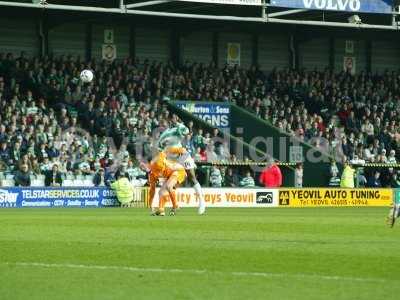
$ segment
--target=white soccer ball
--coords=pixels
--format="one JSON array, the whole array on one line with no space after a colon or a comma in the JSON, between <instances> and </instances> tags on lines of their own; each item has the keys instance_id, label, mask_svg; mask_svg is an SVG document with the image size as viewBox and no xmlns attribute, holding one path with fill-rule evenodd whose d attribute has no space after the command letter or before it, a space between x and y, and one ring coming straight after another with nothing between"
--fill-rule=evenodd
<instances>
[{"instance_id":1,"label":"white soccer ball","mask_svg":"<svg viewBox=\"0 0 400 300\"><path fill-rule=\"evenodd\" d=\"M92 81L94 76L92 71L88 70L83 70L80 74L80 78L82 82L87 83L91 82Z\"/></svg>"}]
</instances>

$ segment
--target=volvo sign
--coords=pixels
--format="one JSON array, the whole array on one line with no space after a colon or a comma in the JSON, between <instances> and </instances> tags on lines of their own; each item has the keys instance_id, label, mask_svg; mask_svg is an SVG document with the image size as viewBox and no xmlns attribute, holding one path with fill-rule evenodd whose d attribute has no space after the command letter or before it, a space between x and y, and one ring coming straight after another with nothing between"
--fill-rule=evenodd
<instances>
[{"instance_id":1,"label":"volvo sign","mask_svg":"<svg viewBox=\"0 0 400 300\"><path fill-rule=\"evenodd\" d=\"M293 8L309 9L314 10L346 11L353 13L359 12L372 13L381 13L388 14L392 13L393 0L270 0L270 6Z\"/></svg>"}]
</instances>

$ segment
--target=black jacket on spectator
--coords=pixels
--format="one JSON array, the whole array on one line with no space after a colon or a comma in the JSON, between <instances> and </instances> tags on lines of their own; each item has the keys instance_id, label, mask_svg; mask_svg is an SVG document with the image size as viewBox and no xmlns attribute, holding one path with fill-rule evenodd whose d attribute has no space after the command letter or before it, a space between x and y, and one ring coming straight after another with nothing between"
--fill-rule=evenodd
<instances>
[{"instance_id":1,"label":"black jacket on spectator","mask_svg":"<svg viewBox=\"0 0 400 300\"><path fill-rule=\"evenodd\" d=\"M390 187L395 188L400 188L400 179L397 178L397 175L396 177L391 179Z\"/></svg>"},{"instance_id":2,"label":"black jacket on spectator","mask_svg":"<svg viewBox=\"0 0 400 300\"><path fill-rule=\"evenodd\" d=\"M59 184L61 187L63 179L62 178L62 174L61 172L57 172L55 173L51 170L50 170L45 173L45 185L47 186L51 186L55 184Z\"/></svg>"},{"instance_id":3,"label":"black jacket on spectator","mask_svg":"<svg viewBox=\"0 0 400 300\"><path fill-rule=\"evenodd\" d=\"M111 126L111 121L108 115L103 115L99 117L95 120L95 126L96 128L99 132L101 136L106 136L109 134Z\"/></svg>"},{"instance_id":4,"label":"black jacket on spectator","mask_svg":"<svg viewBox=\"0 0 400 300\"><path fill-rule=\"evenodd\" d=\"M239 179L237 174L233 173L232 175L226 174L225 173L223 185L225 187L237 187L239 183Z\"/></svg>"},{"instance_id":5,"label":"black jacket on spectator","mask_svg":"<svg viewBox=\"0 0 400 300\"><path fill-rule=\"evenodd\" d=\"M0 160L1 158L4 162L8 163L11 158L10 151L10 149L8 148L4 149L0 149Z\"/></svg>"},{"instance_id":6,"label":"black jacket on spectator","mask_svg":"<svg viewBox=\"0 0 400 300\"><path fill-rule=\"evenodd\" d=\"M375 178L374 176L370 177L369 177L367 181L367 187L376 188L382 187L380 180Z\"/></svg>"},{"instance_id":7,"label":"black jacket on spectator","mask_svg":"<svg viewBox=\"0 0 400 300\"><path fill-rule=\"evenodd\" d=\"M97 172L94 176L93 180L93 184L96 186L100 186L102 179L105 185L106 186L110 186L110 184L113 179L112 173L106 172L102 174L100 173L102 172Z\"/></svg>"},{"instance_id":8,"label":"black jacket on spectator","mask_svg":"<svg viewBox=\"0 0 400 300\"><path fill-rule=\"evenodd\" d=\"M26 187L31 185L30 172L27 172L17 171L14 176L15 186L22 186Z\"/></svg>"},{"instance_id":9,"label":"black jacket on spectator","mask_svg":"<svg viewBox=\"0 0 400 300\"><path fill-rule=\"evenodd\" d=\"M393 173L388 171L388 169L384 169L382 170L381 171L381 175L378 181L380 182L382 187L390 187L393 175Z\"/></svg>"},{"instance_id":10,"label":"black jacket on spectator","mask_svg":"<svg viewBox=\"0 0 400 300\"><path fill-rule=\"evenodd\" d=\"M80 119L84 126L92 133L94 133L94 127L92 123L92 121L96 119L95 114L96 113L92 110L94 109L89 109L85 111L83 111L80 115Z\"/></svg>"}]
</instances>

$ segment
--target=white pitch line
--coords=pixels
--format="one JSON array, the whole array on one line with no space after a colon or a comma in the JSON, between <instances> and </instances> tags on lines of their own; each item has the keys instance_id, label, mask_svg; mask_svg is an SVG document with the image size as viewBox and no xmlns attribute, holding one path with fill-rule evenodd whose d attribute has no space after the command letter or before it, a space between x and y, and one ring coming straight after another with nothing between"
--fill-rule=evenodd
<instances>
[{"instance_id":1,"label":"white pitch line","mask_svg":"<svg viewBox=\"0 0 400 300\"><path fill-rule=\"evenodd\" d=\"M92 270L112 270L133 272L154 273L174 273L197 274L222 275L227 275L237 277L272 277L306 279L318 279L330 281L370 282L375 283L399 282L399 280L376 278L363 278L315 274L293 273L279 273L257 272L229 272L206 270L184 269L174 269L152 268L142 268L127 266L112 266L100 265L68 264L58 264L34 262L8 262L0 264L9 266L30 267L55 268L85 269Z\"/></svg>"}]
</instances>

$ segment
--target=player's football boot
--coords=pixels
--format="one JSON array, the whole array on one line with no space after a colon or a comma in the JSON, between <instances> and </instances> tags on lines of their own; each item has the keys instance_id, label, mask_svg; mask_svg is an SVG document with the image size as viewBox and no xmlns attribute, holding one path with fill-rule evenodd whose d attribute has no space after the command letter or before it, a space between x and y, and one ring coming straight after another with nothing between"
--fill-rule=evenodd
<instances>
[{"instance_id":1,"label":"player's football boot","mask_svg":"<svg viewBox=\"0 0 400 300\"><path fill-rule=\"evenodd\" d=\"M206 208L205 204L200 204L202 205L199 205L198 209L198 213L199 215L203 215L205 212Z\"/></svg>"},{"instance_id":2,"label":"player's football boot","mask_svg":"<svg viewBox=\"0 0 400 300\"><path fill-rule=\"evenodd\" d=\"M200 215L204 214L206 209L206 204L204 198L202 200L199 196L198 198L199 199L198 214Z\"/></svg>"},{"instance_id":3,"label":"player's football boot","mask_svg":"<svg viewBox=\"0 0 400 300\"><path fill-rule=\"evenodd\" d=\"M157 209L156 214L156 216L165 216L165 210L163 209Z\"/></svg>"}]
</instances>

